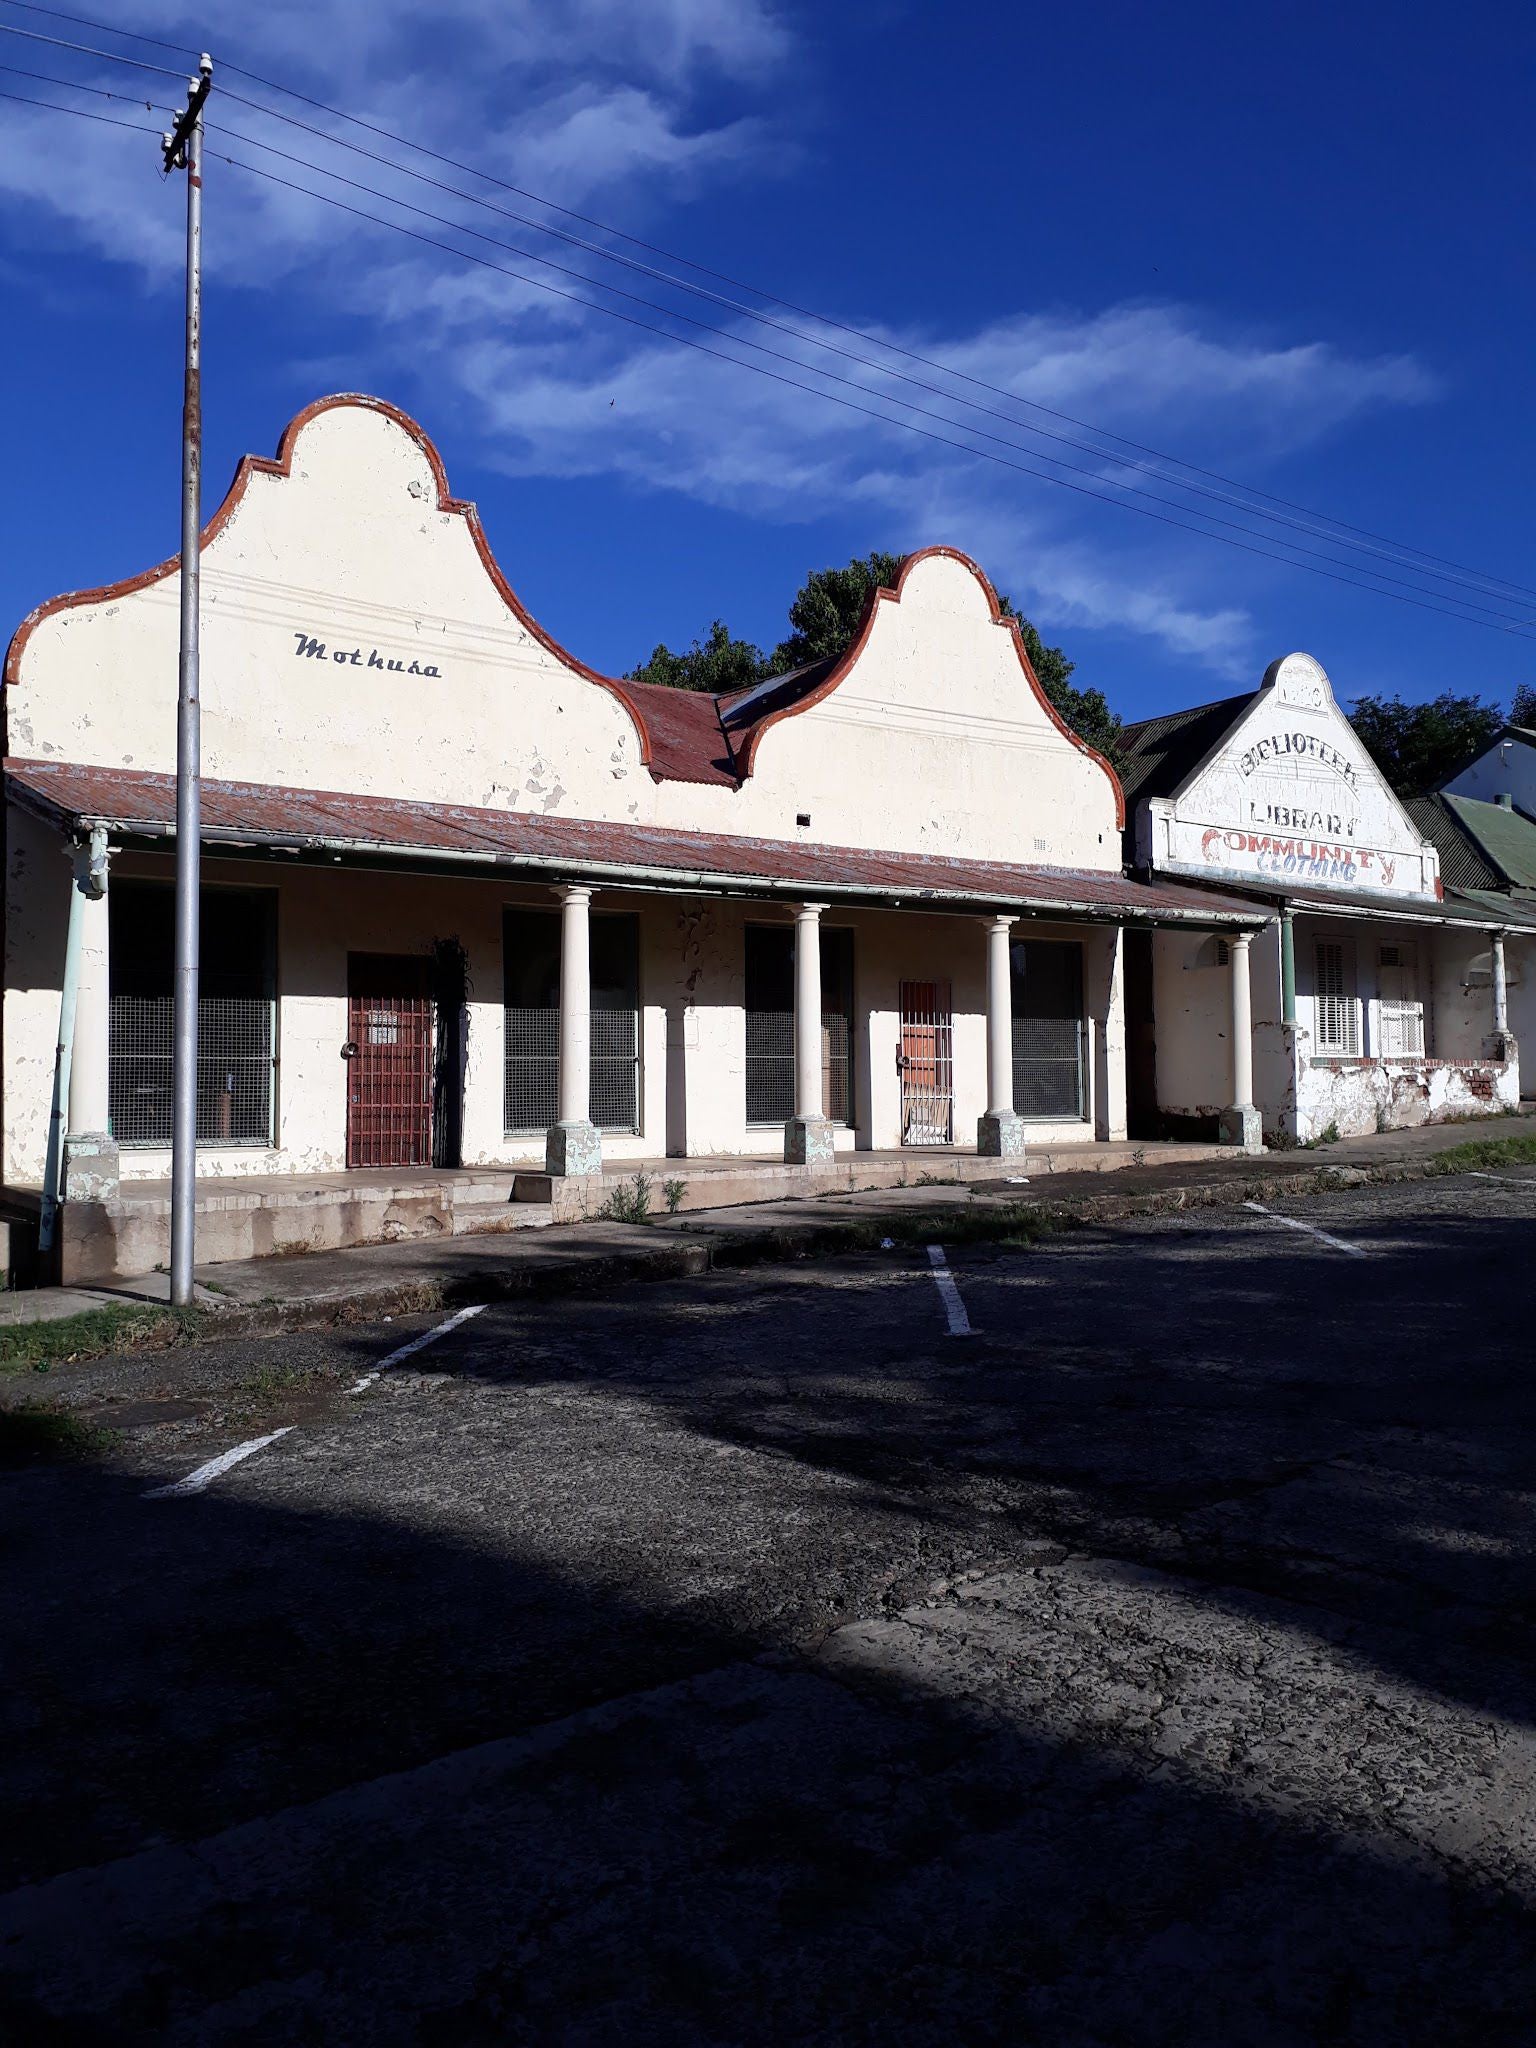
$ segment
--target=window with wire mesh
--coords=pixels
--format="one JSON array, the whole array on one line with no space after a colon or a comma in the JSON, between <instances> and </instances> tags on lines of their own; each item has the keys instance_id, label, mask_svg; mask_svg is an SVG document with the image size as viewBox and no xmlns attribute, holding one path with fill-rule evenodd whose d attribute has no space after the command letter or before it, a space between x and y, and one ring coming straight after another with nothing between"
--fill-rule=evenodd
<instances>
[{"instance_id":1,"label":"window with wire mesh","mask_svg":"<svg viewBox=\"0 0 1536 2048\"><path fill-rule=\"evenodd\" d=\"M533 1134L558 1121L560 918L558 912L507 910L504 921L504 1128L508 1134ZM590 1116L598 1129L618 1134L639 1132L640 1020L638 994L639 920L634 914L598 914L590 920L591 1007Z\"/></svg>"},{"instance_id":2,"label":"window with wire mesh","mask_svg":"<svg viewBox=\"0 0 1536 2048\"><path fill-rule=\"evenodd\" d=\"M266 1146L274 1143L275 923L273 893L214 887L201 895L196 1128L199 1145ZM174 892L170 884L115 882L110 893L109 1110L112 1134L121 1146L165 1147L172 1141L173 1057Z\"/></svg>"},{"instance_id":3,"label":"window with wire mesh","mask_svg":"<svg viewBox=\"0 0 1536 2048\"><path fill-rule=\"evenodd\" d=\"M794 927L749 925L746 929L746 1119L749 1124L785 1123L794 1113ZM828 1121L843 1125L854 1124L853 932L822 928L821 935L823 1108Z\"/></svg>"},{"instance_id":4,"label":"window with wire mesh","mask_svg":"<svg viewBox=\"0 0 1536 2048\"><path fill-rule=\"evenodd\" d=\"M1075 942L1019 940L1010 947L1011 965L1014 1109L1021 1118L1037 1120L1075 1120L1084 1116L1086 1096L1084 1062L1087 1035L1084 1011L1082 946Z\"/></svg>"},{"instance_id":5,"label":"window with wire mesh","mask_svg":"<svg viewBox=\"0 0 1536 2048\"><path fill-rule=\"evenodd\" d=\"M1318 940L1315 946L1315 1005L1318 1054L1353 1058L1358 1052L1357 1007L1353 992L1353 967L1352 948L1338 940Z\"/></svg>"}]
</instances>

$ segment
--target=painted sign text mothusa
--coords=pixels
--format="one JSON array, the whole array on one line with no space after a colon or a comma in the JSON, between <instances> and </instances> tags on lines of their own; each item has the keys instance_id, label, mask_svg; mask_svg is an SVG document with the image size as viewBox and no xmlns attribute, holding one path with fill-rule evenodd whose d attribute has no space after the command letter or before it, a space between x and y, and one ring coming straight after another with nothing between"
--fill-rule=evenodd
<instances>
[{"instance_id":1,"label":"painted sign text mothusa","mask_svg":"<svg viewBox=\"0 0 1536 2048\"><path fill-rule=\"evenodd\" d=\"M434 665L381 656L377 649L370 650L365 658L360 647L349 649L328 649L325 643L296 629L288 629L294 633L297 644L294 651L297 658L324 659L329 658L334 662L404 673L429 678L440 678L440 670Z\"/></svg>"}]
</instances>

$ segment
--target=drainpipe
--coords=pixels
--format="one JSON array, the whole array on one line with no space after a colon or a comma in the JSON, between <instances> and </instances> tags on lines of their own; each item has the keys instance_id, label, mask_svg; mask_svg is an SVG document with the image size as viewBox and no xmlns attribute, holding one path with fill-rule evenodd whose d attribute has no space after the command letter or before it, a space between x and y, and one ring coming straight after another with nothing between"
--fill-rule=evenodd
<instances>
[{"instance_id":1,"label":"drainpipe","mask_svg":"<svg viewBox=\"0 0 1536 2048\"><path fill-rule=\"evenodd\" d=\"M82 871L81 850L76 850L70 892L55 1069L46 1152L39 1232L39 1252L50 1252L56 1237L65 1129L68 1106L80 964L84 899L100 900L106 889L107 837L105 826L93 825Z\"/></svg>"},{"instance_id":2,"label":"drainpipe","mask_svg":"<svg viewBox=\"0 0 1536 2048\"><path fill-rule=\"evenodd\" d=\"M1282 997L1282 1021L1285 1026L1294 1028L1296 1021L1296 1003L1293 911L1288 904L1282 907L1280 923Z\"/></svg>"},{"instance_id":3,"label":"drainpipe","mask_svg":"<svg viewBox=\"0 0 1536 2048\"><path fill-rule=\"evenodd\" d=\"M1493 1002L1493 1029L1496 1036L1504 1037L1508 1030L1507 987L1504 936L1503 932L1495 932L1492 937L1491 952Z\"/></svg>"}]
</instances>

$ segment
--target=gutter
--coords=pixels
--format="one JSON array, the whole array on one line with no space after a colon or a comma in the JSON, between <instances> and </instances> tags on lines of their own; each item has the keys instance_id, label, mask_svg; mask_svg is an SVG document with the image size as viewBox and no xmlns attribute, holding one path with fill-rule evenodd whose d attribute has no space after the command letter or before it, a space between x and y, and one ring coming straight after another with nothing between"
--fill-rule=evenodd
<instances>
[{"instance_id":1,"label":"gutter","mask_svg":"<svg viewBox=\"0 0 1536 2048\"><path fill-rule=\"evenodd\" d=\"M959 907L983 912L1007 907L1035 917L1147 927L1183 924L1207 931L1216 926L1258 930L1274 913L1245 915L1224 909L1156 910L1118 907L1089 899L1056 900L934 889L894 890L887 885L796 880L549 856L425 848L413 863L399 845L322 836L275 843L299 853L325 854L338 863L348 856L380 862L405 872L418 872L424 861L474 869L487 874L529 874L544 878L583 878L626 889L644 889L652 893L716 896L726 894L801 902L810 896L893 907ZM174 828L81 817L82 827L108 829L134 839L174 840ZM274 843L206 826L200 836L209 844L274 851Z\"/></svg>"}]
</instances>

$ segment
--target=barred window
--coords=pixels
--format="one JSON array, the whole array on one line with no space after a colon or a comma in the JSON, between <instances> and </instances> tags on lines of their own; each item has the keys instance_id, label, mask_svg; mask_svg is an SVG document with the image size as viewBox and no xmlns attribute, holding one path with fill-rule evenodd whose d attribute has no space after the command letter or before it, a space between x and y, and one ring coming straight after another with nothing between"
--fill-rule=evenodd
<instances>
[{"instance_id":1,"label":"barred window","mask_svg":"<svg viewBox=\"0 0 1536 2048\"><path fill-rule=\"evenodd\" d=\"M1318 1053L1326 1055L1353 1057L1358 1053L1357 1007L1353 990L1353 948L1339 940L1318 940L1315 945L1315 1000Z\"/></svg>"},{"instance_id":2,"label":"barred window","mask_svg":"<svg viewBox=\"0 0 1536 2048\"><path fill-rule=\"evenodd\" d=\"M274 893L211 887L201 894L196 1134L199 1145L268 1147L274 1143L275 957ZM113 1137L123 1146L164 1147L172 1143L173 1085L174 887L164 883L119 881L110 890L109 1112Z\"/></svg>"},{"instance_id":3,"label":"barred window","mask_svg":"<svg viewBox=\"0 0 1536 2048\"><path fill-rule=\"evenodd\" d=\"M749 1125L785 1123L794 1113L794 932L793 927L748 925L746 929L746 1118ZM848 929L821 929L823 1103L825 1116L834 1123L851 1126L855 1120L853 1079L854 983L853 933Z\"/></svg>"},{"instance_id":4,"label":"barred window","mask_svg":"<svg viewBox=\"0 0 1536 2048\"><path fill-rule=\"evenodd\" d=\"M1084 1011L1082 946L1076 942L1020 940L1010 946L1014 1101L1016 1114L1033 1120L1074 1120L1084 1117L1086 1097L1084 1068L1087 1033Z\"/></svg>"},{"instance_id":5,"label":"barred window","mask_svg":"<svg viewBox=\"0 0 1536 2048\"><path fill-rule=\"evenodd\" d=\"M558 1121L559 1010L561 922L558 912L507 909L504 919L504 1128L509 1135L541 1132ZM639 1132L639 919L633 913L592 915L589 930L591 985L590 1115L599 1130L633 1134Z\"/></svg>"}]
</instances>

